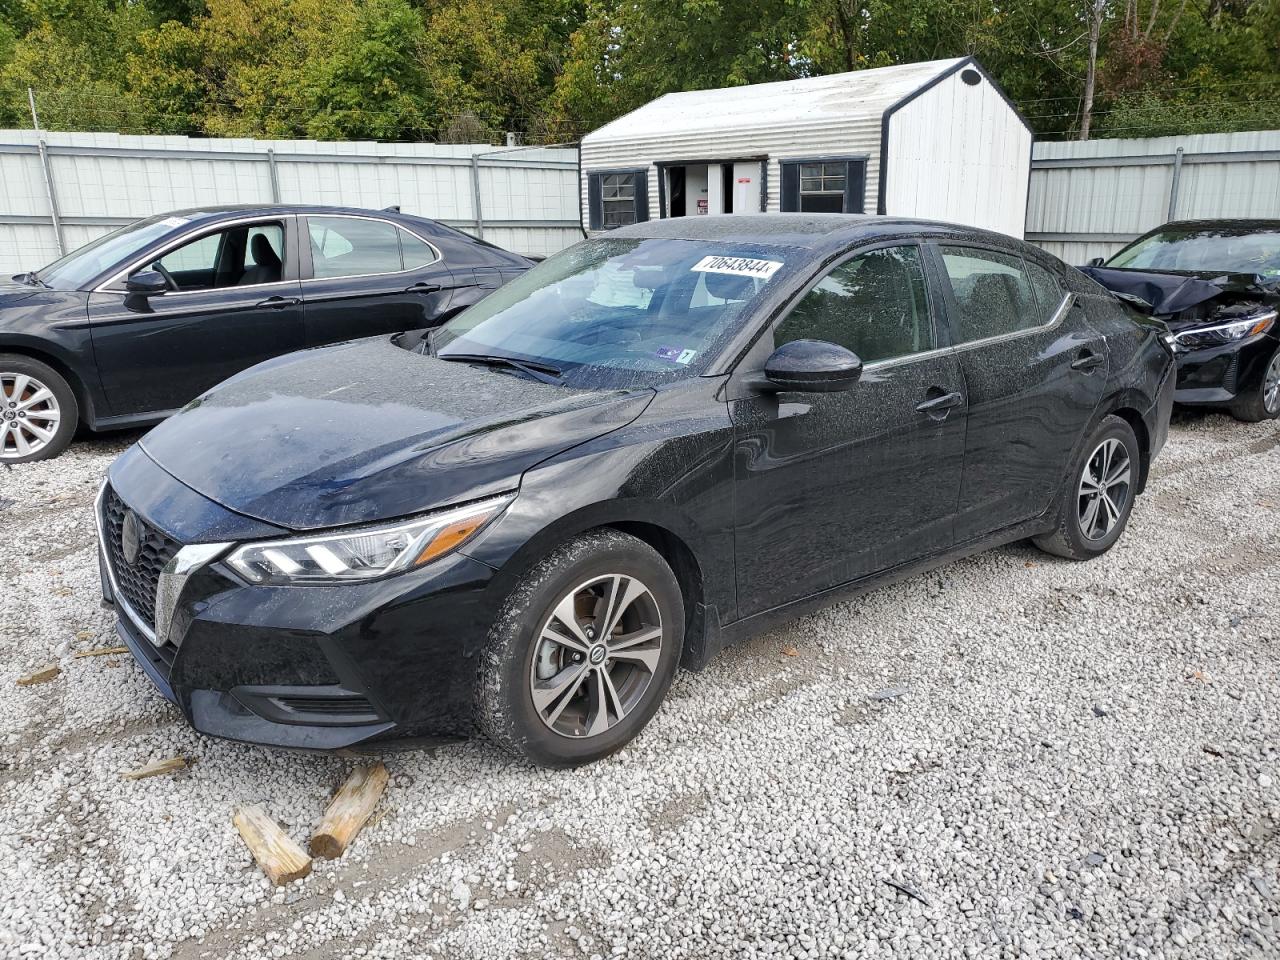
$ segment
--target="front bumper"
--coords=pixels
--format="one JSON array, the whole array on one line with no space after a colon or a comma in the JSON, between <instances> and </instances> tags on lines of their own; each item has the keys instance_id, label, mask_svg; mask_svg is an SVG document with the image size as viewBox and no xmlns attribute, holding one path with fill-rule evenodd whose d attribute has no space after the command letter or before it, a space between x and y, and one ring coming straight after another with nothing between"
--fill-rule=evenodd
<instances>
[{"instance_id":1,"label":"front bumper","mask_svg":"<svg viewBox=\"0 0 1280 960\"><path fill-rule=\"evenodd\" d=\"M494 608L491 567L458 553L423 568L372 582L284 587L249 585L216 558L189 572L179 585L167 630L155 630L164 613L148 618L122 597L112 566L121 562L99 529L103 598L117 609L117 634L162 695L174 703L197 730L218 737L291 748L331 750L389 738L411 737L429 741L457 739L471 735L478 660ZM182 543L181 518L147 510L160 503L149 489L135 496L130 474L145 474L149 483L181 484L150 469L146 461L111 470L116 493L143 521ZM219 518L222 532L234 529L234 514ZM200 515L226 511L206 500Z\"/></svg>"},{"instance_id":2,"label":"front bumper","mask_svg":"<svg viewBox=\"0 0 1280 960\"><path fill-rule=\"evenodd\" d=\"M1228 405L1239 396L1256 388L1262 377L1266 364L1276 348L1277 340L1268 334L1261 334L1247 340L1229 344L1179 352L1177 356L1178 379L1175 402L1187 405Z\"/></svg>"}]
</instances>

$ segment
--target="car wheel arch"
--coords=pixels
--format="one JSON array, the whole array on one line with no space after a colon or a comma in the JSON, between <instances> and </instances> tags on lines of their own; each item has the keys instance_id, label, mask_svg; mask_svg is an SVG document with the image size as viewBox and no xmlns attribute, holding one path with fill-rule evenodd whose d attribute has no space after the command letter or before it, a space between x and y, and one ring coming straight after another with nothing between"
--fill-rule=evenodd
<instances>
[{"instance_id":1,"label":"car wheel arch","mask_svg":"<svg viewBox=\"0 0 1280 960\"><path fill-rule=\"evenodd\" d=\"M1140 453L1139 475L1136 491L1139 495L1145 490L1151 462L1150 435L1141 411L1144 405L1150 407L1149 403L1144 404L1143 399L1132 390L1122 390L1104 399L1099 405L1082 436L1087 437L1101 420L1107 416L1113 415L1125 420L1132 429L1138 441Z\"/></svg>"},{"instance_id":2,"label":"car wheel arch","mask_svg":"<svg viewBox=\"0 0 1280 960\"><path fill-rule=\"evenodd\" d=\"M517 587L523 577L545 556L562 544L593 530L612 529L634 536L658 552L671 568L681 588L685 610L685 648L689 648L691 636L702 628L706 583L705 564L690 545L691 530L681 528L686 525L668 516L673 510L668 504L611 501L582 508L552 522L530 537L504 562L494 579L495 601L506 596Z\"/></svg>"},{"instance_id":3,"label":"car wheel arch","mask_svg":"<svg viewBox=\"0 0 1280 960\"><path fill-rule=\"evenodd\" d=\"M64 378L74 395L79 409L79 422L92 428L96 419L94 398L87 387L84 378L74 367L58 354L19 343L0 341L0 354L7 354L19 356L47 365Z\"/></svg>"}]
</instances>

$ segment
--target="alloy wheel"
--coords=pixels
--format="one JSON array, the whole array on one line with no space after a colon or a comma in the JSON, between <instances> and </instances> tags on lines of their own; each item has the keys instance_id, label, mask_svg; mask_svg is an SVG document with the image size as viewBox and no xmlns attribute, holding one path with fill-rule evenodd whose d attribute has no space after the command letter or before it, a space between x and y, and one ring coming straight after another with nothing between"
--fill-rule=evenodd
<instances>
[{"instance_id":1,"label":"alloy wheel","mask_svg":"<svg viewBox=\"0 0 1280 960\"><path fill-rule=\"evenodd\" d=\"M1078 516L1081 532L1086 539L1094 541L1105 539L1119 521L1126 507L1130 493L1132 470L1128 450L1119 439L1110 438L1103 441L1088 458L1078 488Z\"/></svg>"},{"instance_id":2,"label":"alloy wheel","mask_svg":"<svg viewBox=\"0 0 1280 960\"><path fill-rule=\"evenodd\" d=\"M1280 411L1280 350L1271 359L1264 377L1263 390L1263 403L1267 414L1275 414Z\"/></svg>"},{"instance_id":3,"label":"alloy wheel","mask_svg":"<svg viewBox=\"0 0 1280 960\"><path fill-rule=\"evenodd\" d=\"M635 709L650 686L661 657L664 631L657 601L647 586L634 576L607 573L581 584L560 599L539 631L530 673L530 690L535 708L544 724L559 735L576 738L593 737L608 731Z\"/></svg>"},{"instance_id":4,"label":"alloy wheel","mask_svg":"<svg viewBox=\"0 0 1280 960\"><path fill-rule=\"evenodd\" d=\"M39 451L55 439L61 419L61 409L53 392L39 380L26 374L0 371L0 460L20 458Z\"/></svg>"}]
</instances>

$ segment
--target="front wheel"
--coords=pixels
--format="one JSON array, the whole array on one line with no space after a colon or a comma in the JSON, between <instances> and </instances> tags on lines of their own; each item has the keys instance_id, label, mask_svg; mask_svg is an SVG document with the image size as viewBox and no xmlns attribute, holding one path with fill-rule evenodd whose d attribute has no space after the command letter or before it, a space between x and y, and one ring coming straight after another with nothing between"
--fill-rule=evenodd
<instances>
[{"instance_id":1,"label":"front wheel","mask_svg":"<svg viewBox=\"0 0 1280 960\"><path fill-rule=\"evenodd\" d=\"M497 615L482 659L478 709L479 726L500 746L541 766L572 767L609 756L635 737L658 709L674 675L683 641L684 609L680 586L662 556L642 541L616 530L603 529L587 533L558 547L528 574Z\"/></svg>"},{"instance_id":2,"label":"front wheel","mask_svg":"<svg viewBox=\"0 0 1280 960\"><path fill-rule=\"evenodd\" d=\"M1247 422L1257 422L1280 417L1280 346L1271 357L1258 384L1238 397L1229 408L1236 419Z\"/></svg>"},{"instance_id":3,"label":"front wheel","mask_svg":"<svg viewBox=\"0 0 1280 960\"><path fill-rule=\"evenodd\" d=\"M1056 528L1051 532L1033 539L1035 545L1046 552L1076 560L1087 560L1106 552L1120 537L1128 521L1136 495L1140 466L1140 449L1132 427L1120 417L1108 415L1095 427L1083 448L1084 452L1069 475L1062 493Z\"/></svg>"},{"instance_id":4,"label":"front wheel","mask_svg":"<svg viewBox=\"0 0 1280 960\"><path fill-rule=\"evenodd\" d=\"M21 464L55 457L69 446L78 424L78 408L74 393L65 379L48 365L24 356L12 354L0 354L0 463Z\"/></svg>"}]
</instances>

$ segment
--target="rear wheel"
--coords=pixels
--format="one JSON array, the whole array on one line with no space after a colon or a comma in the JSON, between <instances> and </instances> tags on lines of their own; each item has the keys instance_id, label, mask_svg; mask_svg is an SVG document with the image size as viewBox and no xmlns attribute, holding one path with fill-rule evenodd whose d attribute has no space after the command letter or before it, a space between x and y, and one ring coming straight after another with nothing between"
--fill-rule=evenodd
<instances>
[{"instance_id":1,"label":"rear wheel","mask_svg":"<svg viewBox=\"0 0 1280 960\"><path fill-rule=\"evenodd\" d=\"M1230 409L1234 418L1247 422L1257 422L1280 417L1280 346L1271 356L1258 384L1235 400Z\"/></svg>"},{"instance_id":2,"label":"rear wheel","mask_svg":"<svg viewBox=\"0 0 1280 960\"><path fill-rule=\"evenodd\" d=\"M0 354L0 463L19 464L55 457L66 449L74 434L78 423L78 408L73 391L63 377L46 364L21 355Z\"/></svg>"},{"instance_id":3,"label":"rear wheel","mask_svg":"<svg viewBox=\"0 0 1280 960\"><path fill-rule=\"evenodd\" d=\"M1052 554L1078 560L1090 559L1107 551L1121 535L1129 519L1137 489L1141 454L1133 429L1122 418L1112 415L1104 418L1094 429L1084 447L1084 453L1069 476L1062 494L1056 528L1051 533L1032 539L1036 546Z\"/></svg>"},{"instance_id":4,"label":"rear wheel","mask_svg":"<svg viewBox=\"0 0 1280 960\"><path fill-rule=\"evenodd\" d=\"M482 663L478 717L481 728L500 746L537 764L552 767L575 766L605 757L621 748L641 730L660 706L676 669L683 640L683 601L676 577L659 554L642 541L616 530L598 530L578 537L555 550L525 577L494 622Z\"/></svg>"}]
</instances>

